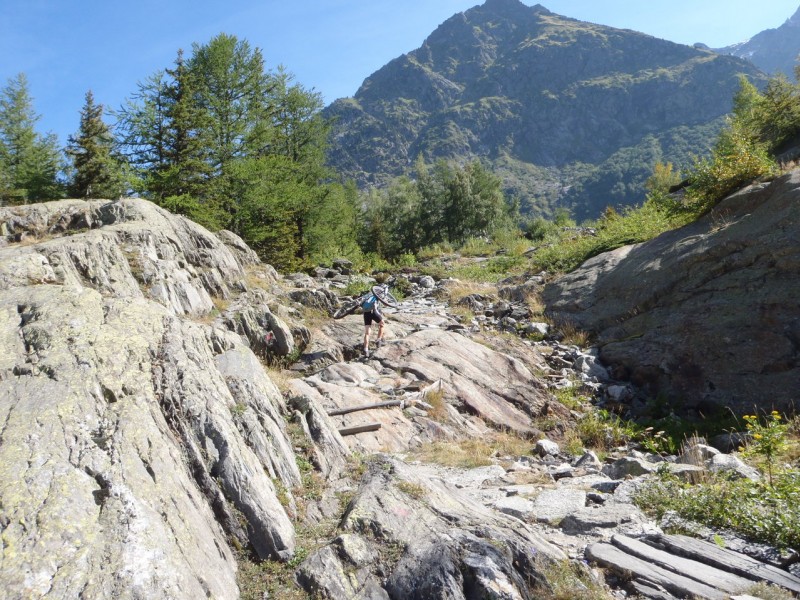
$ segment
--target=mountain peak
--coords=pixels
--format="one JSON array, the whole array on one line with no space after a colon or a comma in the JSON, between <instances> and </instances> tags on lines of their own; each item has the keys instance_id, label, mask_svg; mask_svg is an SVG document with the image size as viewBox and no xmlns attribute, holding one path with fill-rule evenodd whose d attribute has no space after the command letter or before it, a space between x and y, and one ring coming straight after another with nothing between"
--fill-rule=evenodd
<instances>
[{"instance_id":1,"label":"mountain peak","mask_svg":"<svg viewBox=\"0 0 800 600\"><path fill-rule=\"evenodd\" d=\"M496 12L508 13L524 11L527 15L532 12L538 14L550 14L549 10L540 4L529 7L519 0L486 0L481 8L489 9Z\"/></svg>"}]
</instances>

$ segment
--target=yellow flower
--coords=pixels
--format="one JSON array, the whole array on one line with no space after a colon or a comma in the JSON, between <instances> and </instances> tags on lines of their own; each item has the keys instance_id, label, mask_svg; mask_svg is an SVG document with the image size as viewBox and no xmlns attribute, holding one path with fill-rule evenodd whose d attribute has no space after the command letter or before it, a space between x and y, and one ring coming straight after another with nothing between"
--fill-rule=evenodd
<instances>
[{"instance_id":1,"label":"yellow flower","mask_svg":"<svg viewBox=\"0 0 800 600\"><path fill-rule=\"evenodd\" d=\"M763 436L760 434L755 434L753 435L754 439L758 440L762 439Z\"/></svg>"}]
</instances>

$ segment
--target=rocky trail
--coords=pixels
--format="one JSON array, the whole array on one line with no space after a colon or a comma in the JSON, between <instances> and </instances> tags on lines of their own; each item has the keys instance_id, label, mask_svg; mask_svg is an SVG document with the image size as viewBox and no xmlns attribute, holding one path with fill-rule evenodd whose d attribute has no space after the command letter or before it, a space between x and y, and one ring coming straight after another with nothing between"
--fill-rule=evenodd
<instances>
[{"instance_id":1,"label":"rocky trail","mask_svg":"<svg viewBox=\"0 0 800 600\"><path fill-rule=\"evenodd\" d=\"M380 456L382 488L390 499L381 498L382 511L369 503L379 499L357 497L349 512L371 514L369 531L380 531L384 543L399 543L407 549L402 561L407 597L390 586L379 592L380 574L363 567L357 573L331 579L330 561L338 562L333 572L347 574L349 555L336 545L325 547L303 564L301 580L307 590L328 598L451 597L427 594L419 590L452 588L453 548L433 554L415 546L437 545L428 532L421 538L407 536L407 526L416 532L419 503L436 514L425 524L442 540L463 535L465 527L480 538L494 538L510 527L528 543L529 560L539 555L605 568L607 577L595 570L589 572L598 582L613 582L616 597L669 598L734 598L761 581L798 593L800 579L782 568L702 540L667 535L633 503L632 496L647 476L662 468L691 481L707 470L730 469L742 476L758 476L736 458L704 444L686 449L685 457L652 455L619 447L602 463L591 450L576 458L565 453L533 424L550 417L572 421L581 416L554 401L548 391L576 386L603 403L631 400L636 393L629 384L613 381L592 352L551 340L534 342L507 338L502 352L481 343L485 330L525 332L547 327L529 320L530 312L522 302L466 300L483 312L466 324L442 299L452 282L414 278L413 293L396 310L388 309L387 343L366 358L357 354L363 329L359 314L323 326L324 333L344 346L356 346L350 361L335 363L291 383L292 393L311 398L325 408L338 428L379 427L344 438L352 452ZM539 438L525 455L496 455L486 467L456 468L421 462L414 451L422 445L489 435L498 429ZM516 559L509 564L485 556L472 561L460 556L458 589L479 589L482 598L526 598L525 587L516 586L507 569L524 578L527 574ZM520 297L540 280L536 278L503 293ZM346 516L341 529L364 531ZM475 530L475 516L480 514L483 532ZM781 567L797 559L777 560Z\"/></svg>"},{"instance_id":2,"label":"rocky trail","mask_svg":"<svg viewBox=\"0 0 800 600\"><path fill-rule=\"evenodd\" d=\"M698 442L679 456L652 455L633 447L611 447L602 456L565 447L568 425L588 416L596 405L634 406L637 390L613 379L594 352L550 338L523 300L544 283L539 276L503 283L499 290L459 288L456 281L406 275L407 298L389 316L386 344L366 358L359 356L364 327L358 314L335 322L329 317L341 289L354 281L345 262L309 275L280 276L230 232L214 234L139 199L115 201L67 201L0 209L0 589L0 598L238 598L243 591L247 559L282 566L310 597L332 599L615 598L733 598L747 582L764 580L797 594L798 555L772 552L723 533L699 530L699 539L725 542L713 547L666 533L632 502L641 484L661 470L689 479L722 469L741 477L759 476L734 456ZM594 400L566 407L553 392L577 386ZM572 586L566 594L556 588L566 576ZM488 455L476 449L501 440Z\"/></svg>"}]
</instances>

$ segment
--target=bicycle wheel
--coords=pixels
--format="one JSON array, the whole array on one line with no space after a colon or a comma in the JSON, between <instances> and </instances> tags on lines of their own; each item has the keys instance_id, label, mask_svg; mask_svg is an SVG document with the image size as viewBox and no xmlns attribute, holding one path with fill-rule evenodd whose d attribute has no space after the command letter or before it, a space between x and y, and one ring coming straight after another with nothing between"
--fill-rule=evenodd
<instances>
[{"instance_id":1,"label":"bicycle wheel","mask_svg":"<svg viewBox=\"0 0 800 600\"><path fill-rule=\"evenodd\" d=\"M352 300L345 303L335 311L332 315L334 319L340 319L344 317L353 313L359 306L359 302L356 300Z\"/></svg>"},{"instance_id":2,"label":"bicycle wheel","mask_svg":"<svg viewBox=\"0 0 800 600\"><path fill-rule=\"evenodd\" d=\"M383 304L389 307L393 308L397 308L399 303L397 299L387 290L380 286L375 286L372 288L372 292L379 301Z\"/></svg>"}]
</instances>

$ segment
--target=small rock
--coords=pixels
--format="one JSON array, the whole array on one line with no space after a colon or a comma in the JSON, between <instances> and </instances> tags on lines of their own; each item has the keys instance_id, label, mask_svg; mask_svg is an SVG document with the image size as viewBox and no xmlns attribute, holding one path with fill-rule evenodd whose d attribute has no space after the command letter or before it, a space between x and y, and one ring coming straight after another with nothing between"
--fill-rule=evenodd
<instances>
[{"instance_id":1,"label":"small rock","mask_svg":"<svg viewBox=\"0 0 800 600\"><path fill-rule=\"evenodd\" d=\"M655 466L640 458L628 457L624 457L617 460L612 465L605 465L602 469L603 473L613 479L623 479L628 476L638 476L651 473L655 470Z\"/></svg>"},{"instance_id":2,"label":"small rock","mask_svg":"<svg viewBox=\"0 0 800 600\"><path fill-rule=\"evenodd\" d=\"M741 478L746 478L756 482L761 478L758 470L746 464L735 456L727 454L719 454L714 456L707 463L709 470L713 472L724 472L730 474L734 474Z\"/></svg>"},{"instance_id":3,"label":"small rock","mask_svg":"<svg viewBox=\"0 0 800 600\"><path fill-rule=\"evenodd\" d=\"M425 275L420 278L418 284L421 287L425 289L433 289L436 285L435 281L432 276Z\"/></svg>"},{"instance_id":4,"label":"small rock","mask_svg":"<svg viewBox=\"0 0 800 600\"><path fill-rule=\"evenodd\" d=\"M703 444L693 444L685 448L678 461L685 464L699 465L703 465L721 452L714 447Z\"/></svg>"},{"instance_id":5,"label":"small rock","mask_svg":"<svg viewBox=\"0 0 800 600\"><path fill-rule=\"evenodd\" d=\"M525 334L532 335L539 335L546 336L549 332L549 325L546 323L535 322L531 322L526 325L523 330Z\"/></svg>"},{"instance_id":6,"label":"small rock","mask_svg":"<svg viewBox=\"0 0 800 600\"><path fill-rule=\"evenodd\" d=\"M544 490L536 499L534 503L534 511L538 522L554 523L560 521L568 515L586 507L586 493L580 490L566 489Z\"/></svg>"},{"instance_id":7,"label":"small rock","mask_svg":"<svg viewBox=\"0 0 800 600\"><path fill-rule=\"evenodd\" d=\"M537 441L535 448L535 452L540 456L544 457L549 455L554 456L559 454L560 450L559 445L551 440L546 439L542 439Z\"/></svg>"},{"instance_id":8,"label":"small rock","mask_svg":"<svg viewBox=\"0 0 800 600\"><path fill-rule=\"evenodd\" d=\"M605 493L613 493L622 482L619 480L610 480L606 481L602 481L591 484L592 489Z\"/></svg>"},{"instance_id":9,"label":"small rock","mask_svg":"<svg viewBox=\"0 0 800 600\"><path fill-rule=\"evenodd\" d=\"M598 470L602 468L603 464L599 459L596 454L592 451L587 451L576 461L574 466L577 468L582 468L586 469L591 468L598 469Z\"/></svg>"},{"instance_id":10,"label":"small rock","mask_svg":"<svg viewBox=\"0 0 800 600\"><path fill-rule=\"evenodd\" d=\"M343 534L334 540L334 544L339 546L343 555L349 562L358 567L371 563L376 559L375 549L369 545L365 539L357 534L351 534Z\"/></svg>"},{"instance_id":11,"label":"small rock","mask_svg":"<svg viewBox=\"0 0 800 600\"><path fill-rule=\"evenodd\" d=\"M615 402L625 402L631 400L633 397L633 391L630 387L622 385L612 385L606 388L606 393L609 399Z\"/></svg>"}]
</instances>

